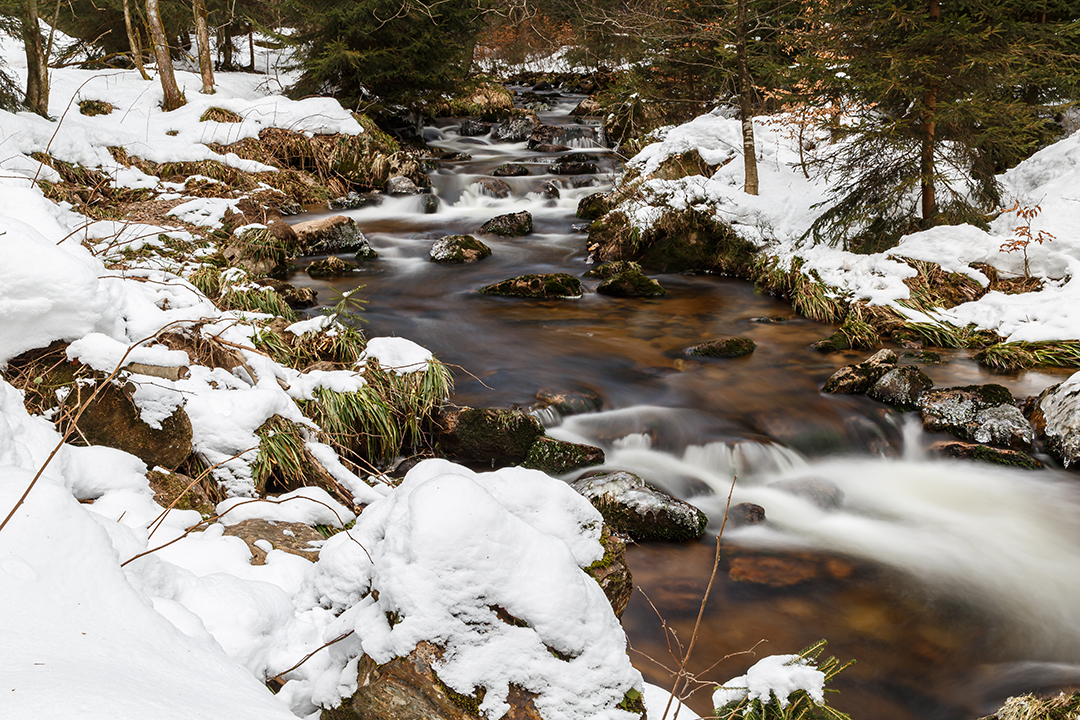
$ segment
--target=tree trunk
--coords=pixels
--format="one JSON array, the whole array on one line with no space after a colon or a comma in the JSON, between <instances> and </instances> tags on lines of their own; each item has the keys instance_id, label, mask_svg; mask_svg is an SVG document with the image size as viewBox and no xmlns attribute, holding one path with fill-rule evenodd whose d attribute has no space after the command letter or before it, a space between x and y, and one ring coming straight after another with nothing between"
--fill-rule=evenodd
<instances>
[{"instance_id":1,"label":"tree trunk","mask_svg":"<svg viewBox=\"0 0 1080 720\"><path fill-rule=\"evenodd\" d=\"M158 6L158 0L146 0L147 19L150 30L152 43L164 96L162 106L164 111L169 112L183 106L186 102L177 85L169 49Z\"/></svg>"},{"instance_id":2,"label":"tree trunk","mask_svg":"<svg viewBox=\"0 0 1080 720\"><path fill-rule=\"evenodd\" d=\"M48 117L49 84L47 59L40 31L37 4L37 0L25 0L22 6L21 31L27 63L26 105L29 110L44 117Z\"/></svg>"},{"instance_id":3,"label":"tree trunk","mask_svg":"<svg viewBox=\"0 0 1080 720\"><path fill-rule=\"evenodd\" d=\"M145 69L143 62L141 44L135 32L131 16L130 5L130 0L124 0L123 5L126 31L133 60L141 76L145 80L151 80Z\"/></svg>"},{"instance_id":4,"label":"tree trunk","mask_svg":"<svg viewBox=\"0 0 1080 720\"><path fill-rule=\"evenodd\" d=\"M747 54L747 33L746 20L747 0L737 0L736 37L736 52L739 102L742 127L744 164L744 191L750 195L759 195L759 186L753 123L752 85L749 72Z\"/></svg>"},{"instance_id":5,"label":"tree trunk","mask_svg":"<svg viewBox=\"0 0 1080 720\"><path fill-rule=\"evenodd\" d=\"M196 29L199 63L202 81L202 94L214 94L214 86L213 63L210 48L205 0L194 0L193 5Z\"/></svg>"},{"instance_id":6,"label":"tree trunk","mask_svg":"<svg viewBox=\"0 0 1080 720\"><path fill-rule=\"evenodd\" d=\"M248 27L249 56L250 68L251 72L256 72L256 67L255 50L253 28L253 24L249 22Z\"/></svg>"},{"instance_id":7,"label":"tree trunk","mask_svg":"<svg viewBox=\"0 0 1080 720\"><path fill-rule=\"evenodd\" d=\"M935 168L934 154L935 150L937 85L936 80L931 79L923 102L923 114L921 126L921 153L920 166L921 212L924 228L937 212L934 180ZM940 21L940 11L939 0L929 0L928 19L932 22Z\"/></svg>"}]
</instances>

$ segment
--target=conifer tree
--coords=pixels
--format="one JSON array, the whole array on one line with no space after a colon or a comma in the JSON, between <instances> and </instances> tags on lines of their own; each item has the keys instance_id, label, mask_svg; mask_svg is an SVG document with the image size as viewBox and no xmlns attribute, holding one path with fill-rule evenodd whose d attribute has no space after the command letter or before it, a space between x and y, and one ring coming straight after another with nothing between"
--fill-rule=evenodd
<instances>
[{"instance_id":1,"label":"conifer tree","mask_svg":"<svg viewBox=\"0 0 1080 720\"><path fill-rule=\"evenodd\" d=\"M1001 203L995 174L1023 158L1052 136L1054 111L1075 96L1080 65L1077 2L1008 0L992 3L970 0L942 3L937 0L831 0L807 39L810 47L803 64L815 81L813 103L847 103L848 116L832 118L835 151L823 159L833 185L833 205L815 222L814 235L870 251L889 245L906 232L944 222L981 221Z\"/></svg>"}]
</instances>

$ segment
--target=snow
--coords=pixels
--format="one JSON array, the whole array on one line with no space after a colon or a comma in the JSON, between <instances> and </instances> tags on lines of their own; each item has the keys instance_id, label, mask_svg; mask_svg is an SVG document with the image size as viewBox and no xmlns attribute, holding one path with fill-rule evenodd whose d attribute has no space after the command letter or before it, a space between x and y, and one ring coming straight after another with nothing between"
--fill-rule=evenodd
<instances>
[{"instance_id":1,"label":"snow","mask_svg":"<svg viewBox=\"0 0 1080 720\"><path fill-rule=\"evenodd\" d=\"M765 704L774 696L782 708L788 706L790 694L801 690L806 692L815 703L824 703L825 675L798 655L775 655L765 657L749 669L746 674L725 682L713 693L713 706L718 709L730 703L747 699L751 701L758 700Z\"/></svg>"},{"instance_id":2,"label":"snow","mask_svg":"<svg viewBox=\"0 0 1080 720\"><path fill-rule=\"evenodd\" d=\"M356 518L355 514L332 498L325 490L317 487L304 487L279 496L272 500L254 500L239 498L230 498L218 504L216 511L224 525L233 525L249 519L256 519L313 525L325 525L341 529Z\"/></svg>"},{"instance_id":3,"label":"snow","mask_svg":"<svg viewBox=\"0 0 1080 720\"><path fill-rule=\"evenodd\" d=\"M391 370L398 375L403 375L426 370L429 362L433 356L429 351L411 340L395 337L380 337L370 339L367 343L365 351L358 362L361 366L368 359L375 359L379 364L380 368Z\"/></svg>"}]
</instances>

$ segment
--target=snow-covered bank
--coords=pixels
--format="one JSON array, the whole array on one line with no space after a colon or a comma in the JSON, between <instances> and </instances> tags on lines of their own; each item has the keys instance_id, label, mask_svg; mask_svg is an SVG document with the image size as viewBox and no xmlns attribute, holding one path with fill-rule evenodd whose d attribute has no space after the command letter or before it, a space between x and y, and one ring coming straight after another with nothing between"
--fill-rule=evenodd
<instances>
[{"instance_id":1,"label":"snow-covered bank","mask_svg":"<svg viewBox=\"0 0 1080 720\"><path fill-rule=\"evenodd\" d=\"M670 210L694 209L710 215L786 265L800 257L803 273L816 272L822 281L850 299L891 307L909 318L913 311L897 302L911 297L904 280L917 272L900 258L932 262L949 271L968 275L985 288L989 280L970 264L986 263L1008 277L1028 274L1045 280L1042 291L1008 295L993 290L977 300L931 314L934 319L993 331L1010 341L1080 340L1080 285L1074 281L1080 259L1080 201L1073 190L1080 184L1080 132L1045 148L999 177L1009 204L1018 203L1021 208L1039 208L1030 223L1015 212L1000 213L985 231L969 225L942 226L903 237L895 249L872 255L858 255L824 244L815 244L805 236L828 198L830 177L811 170L806 177L801 164L816 151L805 147L800 155L798 135L782 116L755 120L761 195L744 194L740 122L716 111L680 126L661 129L653 142L627 163L629 170L646 178L637 195L619 205L633 227L644 232ZM666 160L696 150L707 165L718 166L710 176L692 175L675 179L648 178ZM1030 242L1025 251L1004 249L1022 226L1028 227L1033 238L1043 234L1045 242ZM819 152L828 138L814 138Z\"/></svg>"}]
</instances>

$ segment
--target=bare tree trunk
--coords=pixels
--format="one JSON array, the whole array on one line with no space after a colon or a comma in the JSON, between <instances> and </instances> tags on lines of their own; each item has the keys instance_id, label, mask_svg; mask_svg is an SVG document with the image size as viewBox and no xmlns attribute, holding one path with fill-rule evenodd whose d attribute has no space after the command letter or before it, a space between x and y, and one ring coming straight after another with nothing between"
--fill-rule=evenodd
<instances>
[{"instance_id":1,"label":"bare tree trunk","mask_svg":"<svg viewBox=\"0 0 1080 720\"><path fill-rule=\"evenodd\" d=\"M250 68L251 72L256 72L255 48L254 41L253 25L250 21L248 24L249 60Z\"/></svg>"},{"instance_id":2,"label":"bare tree trunk","mask_svg":"<svg viewBox=\"0 0 1080 720\"><path fill-rule=\"evenodd\" d=\"M214 87L213 63L210 50L209 37L209 31L207 23L207 14L205 0L194 0L193 5L195 19L199 62L202 81L202 94L214 94Z\"/></svg>"},{"instance_id":3,"label":"bare tree trunk","mask_svg":"<svg viewBox=\"0 0 1080 720\"><path fill-rule=\"evenodd\" d=\"M143 62L141 44L138 37L135 32L132 20L130 8L130 0L124 0L123 6L126 30L133 60L141 76L145 80L151 80L150 76L146 72Z\"/></svg>"},{"instance_id":4,"label":"bare tree trunk","mask_svg":"<svg viewBox=\"0 0 1080 720\"><path fill-rule=\"evenodd\" d=\"M738 89L743 141L744 169L744 191L748 194L757 196L759 192L759 184L753 124L753 108L752 95L753 89L749 72L747 54L747 25L746 20L747 0L737 0L736 35L736 55L738 79Z\"/></svg>"},{"instance_id":5,"label":"bare tree trunk","mask_svg":"<svg viewBox=\"0 0 1080 720\"><path fill-rule=\"evenodd\" d=\"M25 0L22 6L21 31L27 63L26 105L29 110L44 117L48 117L49 84L47 59L40 31L37 0Z\"/></svg>"},{"instance_id":6,"label":"bare tree trunk","mask_svg":"<svg viewBox=\"0 0 1080 720\"><path fill-rule=\"evenodd\" d=\"M924 225L937 213L934 181L935 167L934 157L936 136L936 112L937 90L936 82L931 80L923 103L924 107L921 130L922 140L920 166L921 212ZM932 22L940 21L940 11L939 0L929 0L928 19Z\"/></svg>"},{"instance_id":7,"label":"bare tree trunk","mask_svg":"<svg viewBox=\"0 0 1080 720\"><path fill-rule=\"evenodd\" d=\"M168 112L183 106L186 101L179 89L176 80L158 5L158 0L146 0L147 17L154 52L158 67L158 73L163 91L163 109Z\"/></svg>"}]
</instances>

